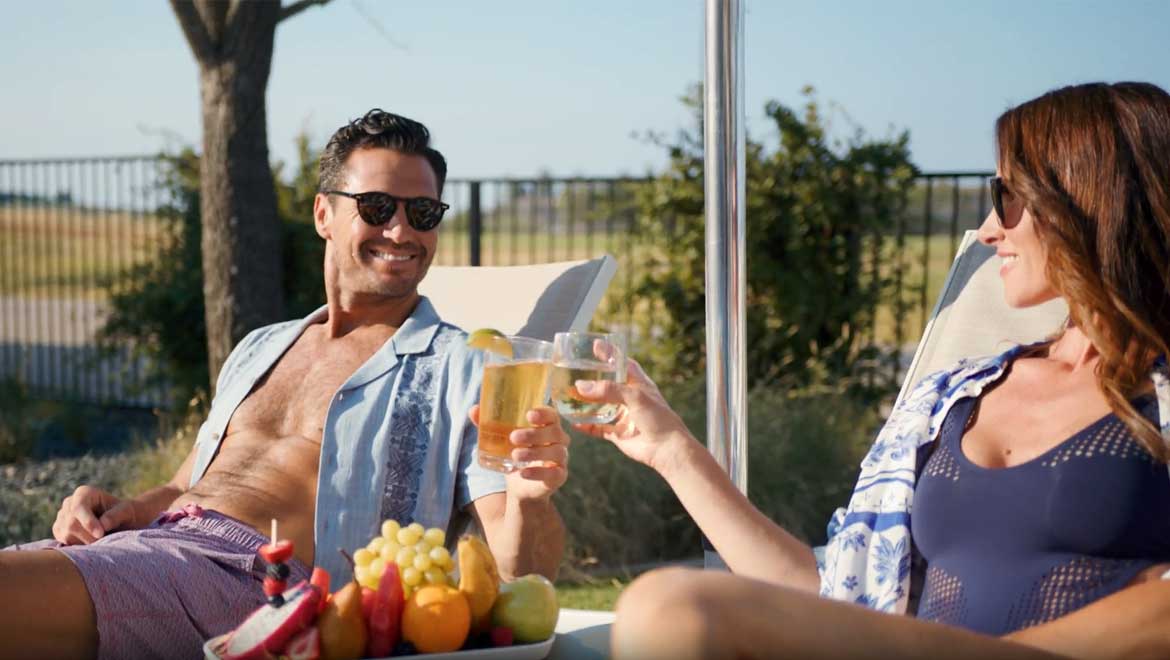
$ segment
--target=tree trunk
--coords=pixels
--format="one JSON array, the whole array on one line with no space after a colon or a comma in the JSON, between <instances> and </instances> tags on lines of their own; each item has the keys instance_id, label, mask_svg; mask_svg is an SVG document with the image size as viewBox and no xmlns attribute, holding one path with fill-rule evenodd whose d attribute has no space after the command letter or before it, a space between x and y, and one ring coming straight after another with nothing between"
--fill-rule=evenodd
<instances>
[{"instance_id":1,"label":"tree trunk","mask_svg":"<svg viewBox=\"0 0 1170 660\"><path fill-rule=\"evenodd\" d=\"M284 308L282 278L281 231L267 146L265 93L271 65L275 29L282 11L278 0L244 1L172 0L172 4L199 64L203 130L203 146L201 160L202 249L209 369L212 385L232 348L249 330L283 319Z\"/></svg>"}]
</instances>

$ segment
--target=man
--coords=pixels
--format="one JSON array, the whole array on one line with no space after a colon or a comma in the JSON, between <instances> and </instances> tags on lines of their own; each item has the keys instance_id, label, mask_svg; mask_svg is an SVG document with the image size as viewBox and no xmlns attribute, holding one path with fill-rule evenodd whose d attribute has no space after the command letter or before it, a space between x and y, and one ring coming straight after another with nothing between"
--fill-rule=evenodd
<instances>
[{"instance_id":1,"label":"man","mask_svg":"<svg viewBox=\"0 0 1170 660\"><path fill-rule=\"evenodd\" d=\"M539 464L505 476L479 467L475 459L474 415L483 358L465 346L465 334L440 320L433 306L416 291L435 254L446 165L423 124L374 109L336 132L323 152L313 213L317 232L325 241L325 306L305 319L256 329L237 346L220 373L213 405L188 457L170 482L127 501L84 485L64 501L53 529L55 539L0 553L1 656L72 657L193 657L204 639L232 628L264 600L260 585L265 568L254 553L267 540L270 518L279 520L279 536L295 542L289 585L306 577L313 564L328 569L336 586L350 579L350 569L338 552L364 546L387 517L457 531L470 516L480 525L505 577L535 572L554 577L563 549L564 527L549 497L565 482L568 439L550 408L528 413L536 428L513 432L514 458Z\"/></svg>"}]
</instances>

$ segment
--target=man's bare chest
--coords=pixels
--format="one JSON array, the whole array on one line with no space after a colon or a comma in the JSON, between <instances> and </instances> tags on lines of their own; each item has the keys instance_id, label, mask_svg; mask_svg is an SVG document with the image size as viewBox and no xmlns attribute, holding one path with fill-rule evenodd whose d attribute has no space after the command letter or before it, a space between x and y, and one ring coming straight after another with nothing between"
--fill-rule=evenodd
<instances>
[{"instance_id":1,"label":"man's bare chest","mask_svg":"<svg viewBox=\"0 0 1170 660\"><path fill-rule=\"evenodd\" d=\"M270 437L285 437L294 435L319 441L322 436L324 421L334 395L351 375L363 364L376 347L336 345L324 348L317 341L301 340L287 351L265 376L260 380L233 415L227 430L228 435L241 430L259 431Z\"/></svg>"}]
</instances>

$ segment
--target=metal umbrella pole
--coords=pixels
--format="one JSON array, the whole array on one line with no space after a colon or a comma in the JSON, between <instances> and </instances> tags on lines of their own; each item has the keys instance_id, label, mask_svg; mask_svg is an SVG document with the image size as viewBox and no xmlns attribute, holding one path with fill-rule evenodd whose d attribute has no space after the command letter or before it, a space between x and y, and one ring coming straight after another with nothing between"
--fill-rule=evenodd
<instances>
[{"instance_id":1,"label":"metal umbrella pole","mask_svg":"<svg viewBox=\"0 0 1170 660\"><path fill-rule=\"evenodd\" d=\"M706 263L707 447L742 492L747 493L745 306L745 144L743 102L743 6L741 0L705 0L704 160ZM706 567L724 567L723 563L708 543L704 543Z\"/></svg>"}]
</instances>

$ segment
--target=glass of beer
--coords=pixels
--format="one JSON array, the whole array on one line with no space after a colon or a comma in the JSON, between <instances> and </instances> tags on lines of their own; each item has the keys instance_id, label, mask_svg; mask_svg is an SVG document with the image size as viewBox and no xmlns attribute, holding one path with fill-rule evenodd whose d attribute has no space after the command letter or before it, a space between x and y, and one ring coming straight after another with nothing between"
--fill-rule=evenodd
<instances>
[{"instance_id":1,"label":"glass of beer","mask_svg":"<svg viewBox=\"0 0 1170 660\"><path fill-rule=\"evenodd\" d=\"M516 429L531 427L526 418L527 411L545 404L547 398L552 344L546 341L522 337L507 337L506 341L511 347L510 354L490 350L486 352L480 403L478 463L485 468L506 473L525 467L527 463L513 461L511 457L513 446L509 440L510 432Z\"/></svg>"},{"instance_id":2,"label":"glass of beer","mask_svg":"<svg viewBox=\"0 0 1170 660\"><path fill-rule=\"evenodd\" d=\"M626 377L626 351L624 338L620 333L563 332L555 334L552 356L551 397L559 414L572 423L586 423L607 424L613 422L619 411L619 404L588 401L580 398L575 385L578 380L607 380L625 383Z\"/></svg>"}]
</instances>

